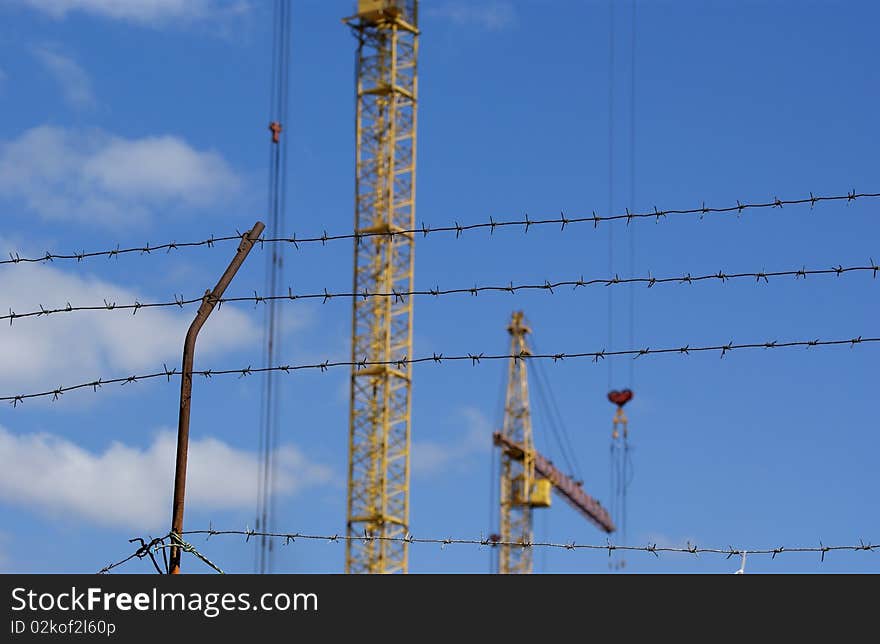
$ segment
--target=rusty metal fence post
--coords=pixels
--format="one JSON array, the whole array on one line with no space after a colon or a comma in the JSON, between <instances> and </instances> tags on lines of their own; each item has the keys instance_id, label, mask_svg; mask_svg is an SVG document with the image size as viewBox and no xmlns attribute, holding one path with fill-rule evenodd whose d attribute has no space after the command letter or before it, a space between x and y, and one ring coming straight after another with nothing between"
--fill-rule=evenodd
<instances>
[{"instance_id":1,"label":"rusty metal fence post","mask_svg":"<svg viewBox=\"0 0 880 644\"><path fill-rule=\"evenodd\" d=\"M169 566L169 574L180 574L181 549L179 544L183 530L183 522L191 404L192 378L195 344L199 332L266 226L258 220L251 230L244 234L236 254L216 285L213 290L206 291L196 315L187 332L183 350L180 403L176 461L173 500L171 538L172 543Z\"/></svg>"}]
</instances>

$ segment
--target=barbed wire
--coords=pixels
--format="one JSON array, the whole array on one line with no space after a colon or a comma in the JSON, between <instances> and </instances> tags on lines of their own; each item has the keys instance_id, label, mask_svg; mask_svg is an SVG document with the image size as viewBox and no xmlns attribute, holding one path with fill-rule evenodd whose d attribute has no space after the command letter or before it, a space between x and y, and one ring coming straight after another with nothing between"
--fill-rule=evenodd
<instances>
[{"instance_id":1,"label":"barbed wire","mask_svg":"<svg viewBox=\"0 0 880 644\"><path fill-rule=\"evenodd\" d=\"M182 552L191 553L208 566L220 574L226 573L179 535L173 531L164 536L156 538L151 538L148 542L138 537L130 539L129 543L140 543L139 547L132 554L101 569L95 574L106 574L111 570L121 566L135 558L142 559L148 556L158 574L169 574L169 563L164 551L175 547L180 548ZM159 565L154 555L161 551L164 563L164 571Z\"/></svg>"},{"instance_id":2,"label":"barbed wire","mask_svg":"<svg viewBox=\"0 0 880 644\"><path fill-rule=\"evenodd\" d=\"M593 550L606 551L610 554L616 550L649 552L658 556L663 553L708 554L720 554L728 557L748 552L749 555L770 555L774 558L781 553L821 553L823 560L825 553L835 551L873 551L880 548L880 544L866 543L861 539L858 545L825 546L822 542L816 547L739 548L699 547L688 542L686 547L659 546L655 543L644 546L617 545L609 541L604 544L588 544L571 541L564 542L544 541L525 542L521 541L504 541L492 537L468 538L420 538L410 534L400 537L393 537L369 534L359 535L321 535L302 533L289 533L257 532L253 530L217 530L211 528L204 530L183 531L185 535L204 535L208 538L215 536L244 536L246 541L255 536L283 539L287 545L299 539L331 542L348 541L367 543L375 541L398 542L410 544L459 545L475 545L487 547L548 548L570 550Z\"/></svg>"},{"instance_id":3,"label":"barbed wire","mask_svg":"<svg viewBox=\"0 0 880 644\"><path fill-rule=\"evenodd\" d=\"M176 547L180 548L182 552L191 553L208 566L220 574L225 574L223 570L221 569L189 543L183 539L181 535L171 531L168 536L171 542L170 544L161 544L155 548L167 548Z\"/></svg>"},{"instance_id":4,"label":"barbed wire","mask_svg":"<svg viewBox=\"0 0 880 644\"><path fill-rule=\"evenodd\" d=\"M135 558L143 558L139 556L139 550L138 550L123 559L113 563L111 563L99 570L96 574L106 574L111 570L115 568L119 567L123 565L129 561Z\"/></svg>"},{"instance_id":5,"label":"barbed wire","mask_svg":"<svg viewBox=\"0 0 880 644\"><path fill-rule=\"evenodd\" d=\"M586 352L539 354L524 352L517 354L502 354L468 353L461 355L447 355L435 353L429 356L382 361L370 361L365 358L359 361L325 361L320 363L274 366L270 367L215 370L194 370L191 375L209 378L222 375L237 375L241 377L268 372L291 372L303 370L316 370L324 372L331 368L346 366L361 369L378 366L393 367L403 371L411 364L469 361L475 366L486 360L551 360L555 363L570 359L590 358L595 362L610 357L631 356L635 359L648 355L671 354L687 355L702 352L720 352L720 358L737 349L776 349L798 347L839 346L846 345L853 347L859 344L880 342L880 337L866 337L858 336L850 339L828 340L771 341L736 344L732 341L726 344L706 346L684 346L655 349L650 348L609 351L605 350ZM104 385L115 384L127 385L141 381L164 377L170 382L171 377L182 375L177 369L169 369L163 364L164 370L159 372L108 379L100 379L67 387L62 387L37 393L2 396L0 400L10 402L14 408L28 399L52 396L55 401L67 392L91 387L95 392Z\"/></svg>"},{"instance_id":6,"label":"barbed wire","mask_svg":"<svg viewBox=\"0 0 880 644\"><path fill-rule=\"evenodd\" d=\"M353 239L359 243L363 239L373 237L392 237L400 235L420 235L424 237L438 233L455 233L456 240L466 231L488 229L492 234L497 228L520 227L527 233L532 226L559 225L563 231L569 225L591 223L595 229L600 222L625 220L628 224L634 220L652 218L656 221L676 215L699 215L701 220L706 214L741 213L746 210L780 208L789 205L801 205L810 204L811 209L818 203L837 201L851 202L860 199L880 198L880 193L858 193L854 190L843 195L815 196L811 192L808 198L782 200L777 198L767 202L744 203L737 199L735 206L715 207L706 206L704 201L698 208L658 210L655 206L652 211L632 212L626 209L625 213L601 216L593 212L591 216L567 217L562 211L559 217L530 219L527 212L522 219L495 221L491 216L488 221L463 225L456 221L453 225L431 227L424 224L416 228L336 234L329 234L325 231L319 236L297 238L295 234L291 237L259 238L259 243L288 243L298 249L300 244L320 244L324 246L329 242ZM9 253L9 259L0 260L0 264L41 263L57 260L74 260L78 262L97 257L117 258L122 255L137 253L147 255L164 250L166 254L174 250L199 247L213 248L215 244L240 240L245 233L236 231L236 235L212 236L201 241L176 242L121 248L119 244L113 249L67 253L55 253L48 251L42 256L23 257L15 251Z\"/></svg>"},{"instance_id":7,"label":"barbed wire","mask_svg":"<svg viewBox=\"0 0 880 644\"><path fill-rule=\"evenodd\" d=\"M325 303L333 299L376 298L394 298L401 301L413 296L444 296L466 294L475 296L483 292L515 293L528 290L543 291L554 294L556 289L566 287L577 288L602 285L607 286L644 283L649 289L658 284L674 283L687 284L711 280L725 281L749 278L769 283L769 278L793 276L797 279L820 275L841 275L853 272L872 272L875 279L880 268L873 259L869 259L869 265L845 267L841 265L825 269L805 269L770 271L727 273L720 271L716 273L693 276L689 273L685 275L658 278L654 276L622 278L616 275L612 278L602 278L566 280L552 282L515 284L511 281L506 285L489 285L444 289L436 288L406 291L372 292L365 290L361 292L329 292L326 288L321 292L297 294L290 287L287 294L261 296L255 291L253 296L228 297L217 300L218 308L224 303L252 303L257 304L275 301L288 301L318 299ZM134 316L140 309L175 307L182 308L202 301L203 297L186 299L182 296L176 296L172 301L118 304L105 298L103 305L72 306L69 302L62 308L47 308L39 304L39 309L17 314L11 308L8 314L0 315L0 321L8 320L11 327L16 320L47 316L55 314L88 311L105 311L130 310Z\"/></svg>"},{"instance_id":8,"label":"barbed wire","mask_svg":"<svg viewBox=\"0 0 880 644\"><path fill-rule=\"evenodd\" d=\"M138 537L129 539L129 543L133 543L137 542L141 544L132 554L118 561L109 564L95 574L104 574L113 569L121 566L135 558L142 559L146 557L150 558L153 565L159 574L167 574L168 569L167 560L165 562L165 568L164 572L159 566L154 555L170 536L168 535L162 537L152 538L148 541Z\"/></svg>"},{"instance_id":9,"label":"barbed wire","mask_svg":"<svg viewBox=\"0 0 880 644\"><path fill-rule=\"evenodd\" d=\"M820 540L818 546L787 546L744 548L731 546L723 547L701 547L688 541L686 546L663 546L652 543L642 546L614 544L609 540L604 544L578 543L574 541L535 541L531 542L515 541L503 541L495 535L477 538L439 538L435 537L421 538L408 533L404 536L391 537L366 533L362 535L335 534L325 535L294 532L262 532L249 529L241 530L218 530L210 529L184 531L183 535L203 535L208 539L218 536L234 536L245 537L245 544L253 537L283 540L286 546L299 540L308 541L321 541L329 543L346 542L368 543L373 542L393 542L411 544L450 546L506 547L517 548L542 548L573 551L606 551L609 557L616 551L649 553L659 558L661 554L687 554L696 556L701 554L720 555L729 558L746 554L756 556L770 556L772 561L782 554L820 554L820 564L829 552L874 552L880 545L860 539L858 545L826 545ZM148 554L170 546L158 539L139 549L127 558L103 568L98 574L104 573L135 558L143 558ZM189 550L205 561L204 557L191 546ZM208 562L216 570L222 572L219 568ZM142 539L133 540L144 543Z\"/></svg>"}]
</instances>

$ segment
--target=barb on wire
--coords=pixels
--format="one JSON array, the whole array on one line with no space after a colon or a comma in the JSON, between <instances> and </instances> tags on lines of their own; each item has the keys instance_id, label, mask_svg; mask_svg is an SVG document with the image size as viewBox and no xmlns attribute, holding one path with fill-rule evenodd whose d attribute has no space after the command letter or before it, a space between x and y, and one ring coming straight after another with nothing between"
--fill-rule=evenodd
<instances>
[{"instance_id":1,"label":"barb on wire","mask_svg":"<svg viewBox=\"0 0 880 644\"><path fill-rule=\"evenodd\" d=\"M318 299L325 303L335 298L393 298L397 302L413 296L443 296L467 294L473 296L483 292L514 293L522 291L545 291L552 295L560 287L571 287L575 290L591 286L612 286L626 284L645 284L649 289L659 284L690 284L706 281L725 281L740 279L753 279L757 282L768 283L771 277L791 277L804 280L807 276L830 275L838 276L855 272L870 272L876 279L880 266L871 260L868 264L845 267L841 264L825 269L802 269L771 271L726 273L722 271L694 276L690 274L662 277L649 276L625 278L617 276L612 278L574 279L551 282L496 285L488 285L445 289L435 288L406 291L376 292L330 292L325 288L320 292L297 294L289 287L286 294L261 296L255 291L253 296L244 296L220 298L217 303L265 303L273 301L288 301ZM9 320L10 327L16 320L40 317L56 314L84 311L103 311L130 310L134 316L142 309L182 306L202 303L203 297L185 299L176 295L172 301L142 303L138 301L128 304L107 303L106 299L103 305L72 306L68 301L64 307L46 308L40 303L39 309L21 313L10 310L8 314L0 315L0 321Z\"/></svg>"},{"instance_id":2,"label":"barb on wire","mask_svg":"<svg viewBox=\"0 0 880 644\"><path fill-rule=\"evenodd\" d=\"M436 352L429 356L382 361L371 361L366 358L358 361L326 361L319 363L275 366L262 368L247 368L216 370L193 370L193 375L207 378L224 375L244 376L251 374L282 371L286 373L305 370L318 370L323 372L332 367L356 367L360 369L375 366L391 366L402 370L413 364L467 361L476 366L484 360L551 360L555 363L568 359L591 358L593 362L610 357L629 356L635 359L648 355L672 354L687 355L700 352L718 352L722 358L733 350L748 349L774 349L798 347L841 346L854 347L859 344L880 342L880 337L867 337L859 336L848 339L828 340L815 339L811 340L754 342L738 344L731 342L722 345L700 346L685 345L678 347L651 348L611 351L604 350L600 351L565 353L529 354L525 353L488 355L483 353L468 353L460 355L447 355ZM109 384L127 384L164 377L169 380L172 375L181 375L176 369L168 370L166 365L162 371L147 374L97 380L35 393L0 396L0 401L6 401L16 407L26 400L50 396L57 400L64 393L75 390L90 388L96 389Z\"/></svg>"},{"instance_id":3,"label":"barb on wire","mask_svg":"<svg viewBox=\"0 0 880 644\"><path fill-rule=\"evenodd\" d=\"M568 217L563 213L553 218L532 219L526 214L522 219L497 221L490 217L489 221L463 225L457 222L452 225L437 227L422 226L418 228L383 231L370 231L329 235L325 232L318 236L298 238L295 234L291 237L259 238L259 243L288 243L299 249L301 244L320 244L324 247L327 242L354 239L358 244L365 238L375 237L392 238L398 235L412 236L418 234L426 237L430 234L443 233L454 233L456 239L462 237L464 232L487 228L492 235L497 227L516 227L527 233L531 226L548 225L559 225L562 232L569 224L590 223L596 228L600 222L624 220L628 223L635 219L653 219L657 221L676 215L698 215L700 219L709 214L735 213L739 215L745 210L756 209L780 208L786 205L815 205L822 202L843 201L847 203L860 199L880 197L880 193L858 193L854 190L843 195L815 196L811 192L809 197L785 200L775 198L771 201L746 203L738 200L735 206L709 207L703 203L698 207L647 211L639 213L632 212L603 216L596 215L577 217ZM58 260L75 260L79 262L89 258L102 257L118 257L124 254L151 254L155 251L165 250L166 254L179 249L199 247L214 248L218 242L241 241L242 234L236 234L189 242L171 242L152 246L148 244L139 247L119 248L87 252L61 253L46 252L43 256L23 257L16 251L9 252L9 259L0 260L0 264L40 263Z\"/></svg>"}]
</instances>

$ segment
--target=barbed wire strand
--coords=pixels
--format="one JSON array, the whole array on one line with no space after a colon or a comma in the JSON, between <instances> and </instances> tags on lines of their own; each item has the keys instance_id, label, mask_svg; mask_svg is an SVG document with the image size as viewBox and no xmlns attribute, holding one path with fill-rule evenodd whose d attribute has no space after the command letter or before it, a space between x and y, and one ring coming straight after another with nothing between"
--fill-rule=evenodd
<instances>
[{"instance_id":1,"label":"barbed wire strand","mask_svg":"<svg viewBox=\"0 0 880 644\"><path fill-rule=\"evenodd\" d=\"M325 244L335 241L353 239L359 243L362 239L373 237L393 237L399 235L421 235L425 237L438 233L455 233L455 239L460 238L464 232L487 228L492 234L497 228L520 227L527 233L532 226L559 225L563 231L568 225L592 223L595 229L600 222L608 222L624 220L629 224L634 220L652 218L658 221L676 215L699 215L701 220L707 214L741 213L746 210L781 208L785 206L810 204L811 208L820 203L838 201L852 202L858 199L880 198L880 193L858 193L854 190L843 195L814 196L812 192L808 198L782 200L777 198L767 202L744 203L738 200L735 206L715 207L706 206L704 201L698 208L660 210L655 207L653 211L632 212L627 208L625 213L602 216L593 212L591 216L568 217L561 211L559 218L530 219L526 212L522 219L495 221L492 217L487 221L463 225L456 222L452 225L433 227L423 224L417 228L337 234L329 234L325 231L319 236L297 238L295 234L291 237L259 238L259 243L288 243L298 249L300 244ZM23 257L15 251L9 253L9 259L0 260L0 264L41 263L57 260L74 260L78 262L97 257L117 258L122 255L137 253L147 255L164 250L166 254L174 250L199 247L213 248L215 244L240 240L244 234L237 231L235 235L213 236L201 241L179 242L173 241L152 246L148 243L143 246L122 248L118 245L112 249L86 252L62 253L47 252L41 256Z\"/></svg>"},{"instance_id":2,"label":"barbed wire strand","mask_svg":"<svg viewBox=\"0 0 880 644\"><path fill-rule=\"evenodd\" d=\"M818 546L781 546L765 548L709 547L700 547L688 541L684 547L663 546L652 543L642 546L613 544L610 540L603 544L549 541L504 541L482 536L478 539L468 538L419 538L410 534L400 537L383 536L366 533L362 535L337 534L323 535L294 532L287 533L273 532L261 532L253 530L218 530L210 529L184 531L183 535L203 535L208 539L218 536L244 536L246 544L251 537L257 537L283 540L285 545L301 540L308 541L321 541L331 543L348 541L366 543L375 541L398 542L410 544L439 545L443 548L450 545L464 546L532 548L542 548L575 551L607 551L609 557L616 551L651 553L658 558L661 554L722 555L728 559L734 556L741 556L745 553L755 556L770 556L772 561L782 554L801 554L812 553L820 555L820 563L824 562L826 555L831 552L874 552L880 545L860 539L858 545L826 545L820 540ZM128 557L101 570L99 575L122 565L134 558L143 558L146 554L143 547ZM171 546L161 542L157 544L147 544L146 550L156 551ZM191 545L189 551L204 559ZM209 563L214 568L219 571L217 567Z\"/></svg>"},{"instance_id":3,"label":"barbed wire strand","mask_svg":"<svg viewBox=\"0 0 880 644\"><path fill-rule=\"evenodd\" d=\"M644 546L633 546L615 545L610 540L604 544L588 544L571 541L564 542L544 541L531 542L494 540L489 537L473 538L418 538L411 534L401 537L394 537L368 534L360 535L319 535L303 533L257 533L252 530L216 530L212 528L205 530L196 530L184 531L184 535L204 535L208 538L216 536L243 536L247 539L254 536L284 539L287 544L300 539L334 542L339 541L350 541L365 542L378 541L401 542L412 544L456 545L474 545L496 547L504 546L525 548L540 547L570 550L595 550L612 552L616 550L639 551L653 553L717 554L729 556L739 555L746 551L751 555L769 555L774 556L784 553L825 553L833 551L873 551L880 548L880 544L866 543L862 540L856 545L825 546L821 541L818 547L788 547L739 549L732 546L726 548L712 547L699 547L689 542L685 547L659 546L655 543Z\"/></svg>"},{"instance_id":4,"label":"barbed wire strand","mask_svg":"<svg viewBox=\"0 0 880 644\"><path fill-rule=\"evenodd\" d=\"M161 544L156 548L165 548L178 547L184 552L193 554L204 563L220 574L225 574L223 570L216 565L189 543L182 538L183 537L172 530L168 536L171 542L170 544Z\"/></svg>"},{"instance_id":5,"label":"barbed wire strand","mask_svg":"<svg viewBox=\"0 0 880 644\"><path fill-rule=\"evenodd\" d=\"M178 534L172 531L165 536L153 539L148 542L141 538L130 539L129 543L140 542L140 547L128 557L113 563L109 564L95 574L106 574L111 570L121 566L135 558L141 559L149 557L158 574L168 574L168 562L165 556L165 550L174 547L179 547L183 552L190 553L221 575L226 573ZM165 571L160 568L154 555L161 550L165 561Z\"/></svg>"},{"instance_id":6,"label":"barbed wire strand","mask_svg":"<svg viewBox=\"0 0 880 644\"><path fill-rule=\"evenodd\" d=\"M135 558L141 558L139 555L139 551L136 552L119 561L109 564L103 568L99 570L96 574L105 574L115 568L119 567L123 565L129 561Z\"/></svg>"},{"instance_id":7,"label":"barbed wire strand","mask_svg":"<svg viewBox=\"0 0 880 644\"><path fill-rule=\"evenodd\" d=\"M693 276L689 273L685 275L662 277L640 277L620 278L617 274L612 278L602 278L567 280L551 282L514 284L510 282L506 285L488 285L445 289L435 288L405 291L377 292L329 292L326 288L321 292L297 294L290 287L287 294L244 296L222 298L217 301L219 307L224 303L250 303L257 304L275 301L288 301L318 299L325 303L333 299L374 298L393 298L400 300L415 296L444 296L466 294L474 296L484 292L499 292L514 293L531 290L544 291L554 295L556 288L571 287L575 290L581 287L632 284L646 284L648 288L667 283L688 284L713 280L724 282L731 280L753 279L757 282L769 283L769 278L792 277L805 280L807 276L830 275L841 275L854 272L871 272L876 279L880 266L870 258L869 264L860 266L837 266L825 269L802 269L790 270L726 273L720 270L716 273ZM11 326L17 320L47 316L55 314L88 311L107 311L130 310L134 316L142 309L173 307L181 308L201 302L203 298L176 297L171 301L120 304L104 299L103 305L72 306L69 302L63 307L49 308L39 305L39 309L17 314L11 308L8 314L0 315L0 321L8 320Z\"/></svg>"},{"instance_id":8,"label":"barbed wire strand","mask_svg":"<svg viewBox=\"0 0 880 644\"><path fill-rule=\"evenodd\" d=\"M140 546L133 553L121 560L109 564L95 574L104 574L115 568L119 567L131 560L135 558L142 559L149 556L158 573L163 574L156 561L154 556L155 548L163 543L167 536L162 537L152 538L147 542L142 538L135 538L129 539L129 543L139 542ZM168 570L166 560L165 574Z\"/></svg>"},{"instance_id":9,"label":"barbed wire strand","mask_svg":"<svg viewBox=\"0 0 880 644\"><path fill-rule=\"evenodd\" d=\"M382 361L370 361L365 358L359 361L326 361L319 363L275 366L271 367L216 370L194 370L191 375L209 378L222 375L236 375L244 377L258 373L281 371L287 373L303 370L317 370L324 372L330 368L347 366L362 369L375 366L395 367L403 371L411 364L469 361L475 366L486 360L551 360L555 363L568 359L590 358L595 362L609 357L632 356L634 360L647 355L672 354L686 355L702 352L720 352L720 358L737 349L776 349L798 347L838 346L847 345L853 347L859 344L880 342L880 337L865 337L860 336L849 339L827 340L770 341L736 344L732 341L726 344L706 346L694 346L688 345L655 349L648 347L641 349L544 354L501 354L469 353L461 355L447 355L435 353L429 356ZM171 377L181 375L177 369L169 369L164 365L163 371L148 374L97 380L35 393L4 396L0 397L0 401L6 401L16 407L28 399L52 396L55 401L67 392L91 387L95 392L104 385L115 384L128 385L139 381L165 377L170 381Z\"/></svg>"}]
</instances>

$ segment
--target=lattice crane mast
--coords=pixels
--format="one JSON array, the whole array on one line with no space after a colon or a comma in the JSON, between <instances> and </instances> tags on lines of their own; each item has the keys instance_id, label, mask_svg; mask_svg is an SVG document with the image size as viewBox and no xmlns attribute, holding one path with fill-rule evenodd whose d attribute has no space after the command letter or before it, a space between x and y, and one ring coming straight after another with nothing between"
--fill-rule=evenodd
<instances>
[{"instance_id":1,"label":"lattice crane mast","mask_svg":"<svg viewBox=\"0 0 880 644\"><path fill-rule=\"evenodd\" d=\"M355 231L359 233L384 233L415 228L415 184L418 28L416 0L359 0L357 15L345 19L357 39ZM411 394L410 374L390 366L358 367L351 372L347 514L347 529L349 536L403 537L408 534ZM352 362L393 362L412 356L412 306L410 298L353 298ZM371 235L355 239L354 292L404 292L413 290L414 240L411 235ZM350 573L407 572L407 543L380 539L359 541L347 540L345 570Z\"/></svg>"},{"instance_id":2,"label":"lattice crane mast","mask_svg":"<svg viewBox=\"0 0 880 644\"><path fill-rule=\"evenodd\" d=\"M501 448L500 498L500 526L498 562L498 573L532 573L532 548L502 544L516 543L529 544L533 542L532 509L549 507L551 503L551 490L555 489L567 502L598 527L607 533L613 532L615 527L608 513L599 502L583 491L581 484L559 470L534 448L529 397L527 367L528 357L531 353L525 336L532 331L525 323L523 312L515 312L507 329L511 339L503 425L501 431L493 434L494 444Z\"/></svg>"}]
</instances>

